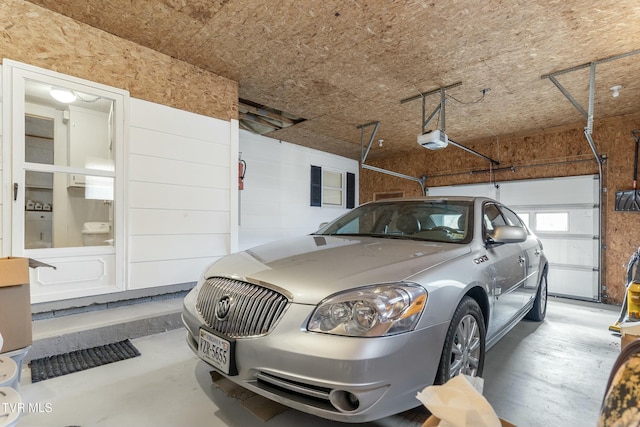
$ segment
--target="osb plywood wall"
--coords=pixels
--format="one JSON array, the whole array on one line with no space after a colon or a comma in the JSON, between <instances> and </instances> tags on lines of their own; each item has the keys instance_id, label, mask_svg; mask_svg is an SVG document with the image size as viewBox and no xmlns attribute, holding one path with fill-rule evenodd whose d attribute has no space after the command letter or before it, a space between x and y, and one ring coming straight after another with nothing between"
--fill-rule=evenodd
<instances>
[{"instance_id":1,"label":"osb plywood wall","mask_svg":"<svg viewBox=\"0 0 640 427\"><path fill-rule=\"evenodd\" d=\"M598 174L598 165L584 133L585 122L575 125L518 135L480 140L466 146L500 162L497 168L504 168L492 174L488 172L489 162L453 146L440 151L431 151L417 147L413 155L391 157L378 161L367 161L368 164L414 177L427 176L426 187L487 182L594 174ZM605 191L603 198L603 268L604 302L620 304L624 296L627 264L631 255L640 245L640 212L615 212L615 191L632 189L632 184L635 143L630 131L640 128L640 114L594 121L593 138L599 153L608 157L603 166L603 184ZM360 175L360 202L373 200L376 193L393 192L404 192L405 196L420 196L421 188L416 182L361 168Z\"/></svg>"},{"instance_id":2,"label":"osb plywood wall","mask_svg":"<svg viewBox=\"0 0 640 427\"><path fill-rule=\"evenodd\" d=\"M123 89L128 90L133 97L224 120L237 119L238 90L237 83L183 62L65 17L21 0L3 0L0 4L0 57L14 60Z\"/></svg>"},{"instance_id":3,"label":"osb plywood wall","mask_svg":"<svg viewBox=\"0 0 640 427\"><path fill-rule=\"evenodd\" d=\"M127 90L134 97L225 120L237 118L238 87L237 83L70 19L21 0L3 0L0 4L0 56ZM499 171L494 175L484 172L490 165L484 160L453 147L441 152L428 151L418 147L410 156L386 156L384 161L368 162L373 165L412 176L427 176L427 186L437 186L470 183L538 178L590 174L597 174L598 168L583 132L584 124L520 135L492 138L467 144L471 148L501 162L499 168L514 166L514 170ZM627 116L595 122L593 137L601 154L608 156L603 179L605 187L603 234L605 247L603 277L608 302L620 303L623 297L627 262L632 252L640 246L640 213L615 212L615 191L631 188L634 143L629 131L640 127L640 116ZM361 168L360 185L360 201L372 200L375 192L400 192L407 196L420 195L420 187L414 182L367 170Z\"/></svg>"}]
</instances>

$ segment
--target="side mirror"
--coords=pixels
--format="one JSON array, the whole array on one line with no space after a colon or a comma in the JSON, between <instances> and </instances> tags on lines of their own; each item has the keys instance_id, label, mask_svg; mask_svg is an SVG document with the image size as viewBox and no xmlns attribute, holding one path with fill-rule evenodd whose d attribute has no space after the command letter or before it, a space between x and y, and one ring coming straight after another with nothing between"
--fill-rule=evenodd
<instances>
[{"instance_id":1,"label":"side mirror","mask_svg":"<svg viewBox=\"0 0 640 427\"><path fill-rule=\"evenodd\" d=\"M527 238L527 233L523 228L515 226L496 226L493 232L489 237L490 238L489 243L515 243L524 242Z\"/></svg>"}]
</instances>

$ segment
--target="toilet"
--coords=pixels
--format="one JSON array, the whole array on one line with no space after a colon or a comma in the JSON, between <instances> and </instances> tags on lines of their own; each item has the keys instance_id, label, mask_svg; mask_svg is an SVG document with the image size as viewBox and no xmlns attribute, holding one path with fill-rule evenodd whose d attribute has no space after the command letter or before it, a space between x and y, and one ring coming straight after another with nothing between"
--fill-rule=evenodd
<instances>
[{"instance_id":1,"label":"toilet","mask_svg":"<svg viewBox=\"0 0 640 427\"><path fill-rule=\"evenodd\" d=\"M109 245L112 243L111 228L109 222L87 222L83 224L82 235L83 246L100 246Z\"/></svg>"}]
</instances>

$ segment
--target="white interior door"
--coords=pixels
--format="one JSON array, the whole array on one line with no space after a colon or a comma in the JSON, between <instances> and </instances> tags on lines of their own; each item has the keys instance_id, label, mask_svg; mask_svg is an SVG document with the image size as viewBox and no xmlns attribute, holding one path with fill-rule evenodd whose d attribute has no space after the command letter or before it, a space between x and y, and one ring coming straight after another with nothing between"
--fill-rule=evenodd
<instances>
[{"instance_id":1,"label":"white interior door","mask_svg":"<svg viewBox=\"0 0 640 427\"><path fill-rule=\"evenodd\" d=\"M124 100L126 92L8 60L3 62L3 87L5 98L3 105L4 142L11 146L11 156L3 159L3 166L11 170L12 193L10 203L11 240L10 254L34 259L55 267L30 270L31 298L32 303L102 294L122 290L124 237L121 211L123 147L124 129ZM53 89L64 89L73 99L63 102L53 98ZM114 115L120 125L115 126Z\"/></svg>"}]
</instances>

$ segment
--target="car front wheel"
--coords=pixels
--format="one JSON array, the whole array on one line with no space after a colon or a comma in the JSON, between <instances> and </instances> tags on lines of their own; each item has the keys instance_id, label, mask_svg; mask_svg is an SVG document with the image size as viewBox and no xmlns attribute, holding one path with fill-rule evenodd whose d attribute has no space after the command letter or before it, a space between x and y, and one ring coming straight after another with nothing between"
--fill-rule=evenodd
<instances>
[{"instance_id":1,"label":"car front wheel","mask_svg":"<svg viewBox=\"0 0 640 427\"><path fill-rule=\"evenodd\" d=\"M461 301L455 311L448 329L436 378L434 384L443 384L453 377L461 373L470 376L482 376L484 360L486 331L483 314L477 302L466 295Z\"/></svg>"}]
</instances>

